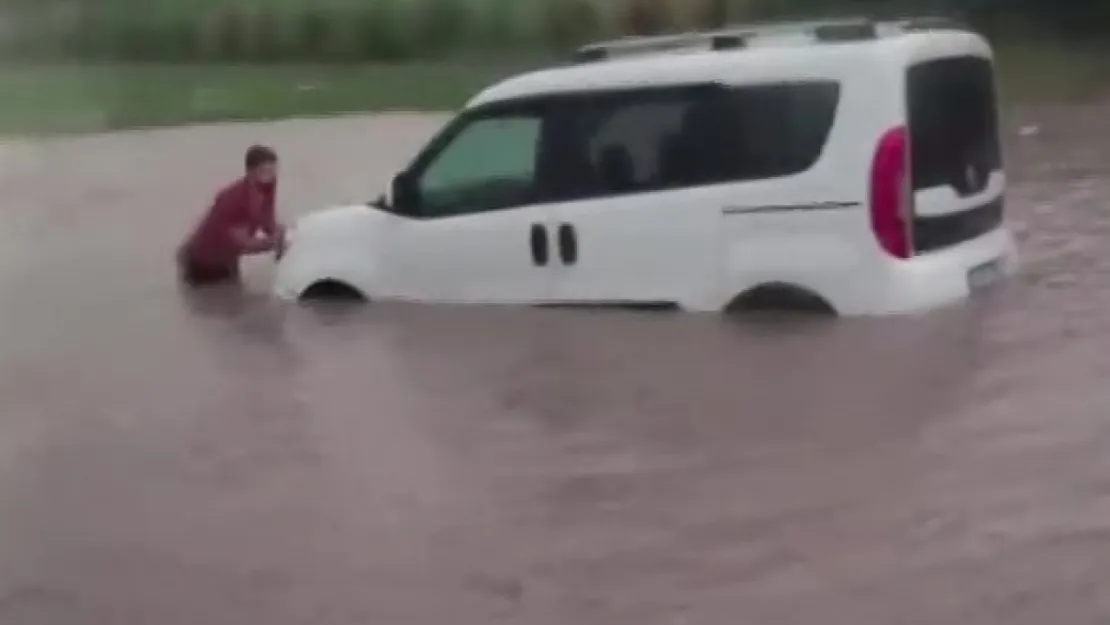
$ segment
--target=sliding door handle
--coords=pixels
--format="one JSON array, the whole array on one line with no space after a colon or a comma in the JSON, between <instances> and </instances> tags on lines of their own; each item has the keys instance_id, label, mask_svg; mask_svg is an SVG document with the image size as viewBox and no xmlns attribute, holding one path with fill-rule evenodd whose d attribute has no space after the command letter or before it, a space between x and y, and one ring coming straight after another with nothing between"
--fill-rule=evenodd
<instances>
[{"instance_id":1,"label":"sliding door handle","mask_svg":"<svg viewBox=\"0 0 1110 625\"><path fill-rule=\"evenodd\" d=\"M558 226L557 235L560 257L561 261L566 265L572 265L576 264L578 257L578 245L576 231L572 224L563 223Z\"/></svg>"},{"instance_id":2,"label":"sliding door handle","mask_svg":"<svg viewBox=\"0 0 1110 625\"><path fill-rule=\"evenodd\" d=\"M537 266L546 266L549 261L549 245L546 227L538 223L531 225L530 238L530 245L533 264Z\"/></svg>"}]
</instances>

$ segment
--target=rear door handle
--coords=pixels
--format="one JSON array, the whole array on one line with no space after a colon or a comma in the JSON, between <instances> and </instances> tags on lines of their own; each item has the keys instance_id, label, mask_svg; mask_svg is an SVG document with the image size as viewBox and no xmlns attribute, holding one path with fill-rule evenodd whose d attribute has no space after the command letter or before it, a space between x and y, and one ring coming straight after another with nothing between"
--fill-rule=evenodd
<instances>
[{"instance_id":1,"label":"rear door handle","mask_svg":"<svg viewBox=\"0 0 1110 625\"><path fill-rule=\"evenodd\" d=\"M539 223L535 223L531 225L530 238L530 244L532 259L535 266L546 266L549 261L549 245L546 227Z\"/></svg>"},{"instance_id":2,"label":"rear door handle","mask_svg":"<svg viewBox=\"0 0 1110 625\"><path fill-rule=\"evenodd\" d=\"M572 224L563 223L558 226L557 235L560 257L561 261L566 265L573 265L577 262L578 254L578 247L576 231Z\"/></svg>"}]
</instances>

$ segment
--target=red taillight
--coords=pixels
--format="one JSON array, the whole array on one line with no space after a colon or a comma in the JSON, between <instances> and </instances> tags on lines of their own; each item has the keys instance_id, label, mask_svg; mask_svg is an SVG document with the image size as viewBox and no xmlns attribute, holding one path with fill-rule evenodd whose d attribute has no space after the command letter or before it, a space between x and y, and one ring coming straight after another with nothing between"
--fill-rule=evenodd
<instances>
[{"instance_id":1,"label":"red taillight","mask_svg":"<svg viewBox=\"0 0 1110 625\"><path fill-rule=\"evenodd\" d=\"M889 129L881 138L876 149L872 165L870 192L870 209L871 227L880 246L890 255L904 260L913 255L911 233L912 205L912 191L910 184L908 132L903 126Z\"/></svg>"}]
</instances>

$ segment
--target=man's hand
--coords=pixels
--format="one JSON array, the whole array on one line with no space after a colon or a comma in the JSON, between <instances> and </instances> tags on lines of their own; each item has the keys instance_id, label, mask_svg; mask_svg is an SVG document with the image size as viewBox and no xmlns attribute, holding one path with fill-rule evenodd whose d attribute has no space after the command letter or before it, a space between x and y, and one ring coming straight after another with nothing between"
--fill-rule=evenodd
<instances>
[{"instance_id":1,"label":"man's hand","mask_svg":"<svg viewBox=\"0 0 1110 625\"><path fill-rule=\"evenodd\" d=\"M254 236L244 229L236 229L231 232L232 238L243 254L253 255L272 251L282 243L276 236Z\"/></svg>"},{"instance_id":2,"label":"man's hand","mask_svg":"<svg viewBox=\"0 0 1110 625\"><path fill-rule=\"evenodd\" d=\"M274 250L275 260L281 260L286 250L286 232L285 227L279 224L275 229L273 236L275 240L274 245Z\"/></svg>"}]
</instances>

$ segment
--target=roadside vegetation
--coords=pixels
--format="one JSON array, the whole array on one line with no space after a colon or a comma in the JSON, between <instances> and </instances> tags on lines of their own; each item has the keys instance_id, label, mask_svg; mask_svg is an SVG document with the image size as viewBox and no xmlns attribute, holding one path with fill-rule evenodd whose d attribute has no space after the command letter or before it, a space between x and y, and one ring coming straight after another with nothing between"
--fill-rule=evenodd
<instances>
[{"instance_id":1,"label":"roadside vegetation","mask_svg":"<svg viewBox=\"0 0 1110 625\"><path fill-rule=\"evenodd\" d=\"M1110 15L1100 18L1092 4L1047 3L1030 0L943 0L430 0L73 0L62 4L37 0L8 0L0 14L0 133L79 131L228 119L250 119L390 109L439 110L455 108L483 84L512 72L562 58L579 43L600 38L710 27L728 22L837 14L891 15L957 13L995 36L1004 92L1009 100L1070 99L1100 95L1110 76L1100 40L1100 23L1110 32Z\"/></svg>"}]
</instances>

